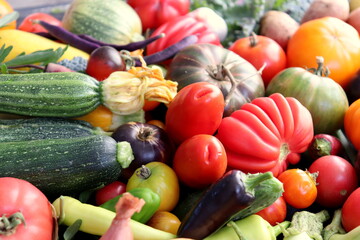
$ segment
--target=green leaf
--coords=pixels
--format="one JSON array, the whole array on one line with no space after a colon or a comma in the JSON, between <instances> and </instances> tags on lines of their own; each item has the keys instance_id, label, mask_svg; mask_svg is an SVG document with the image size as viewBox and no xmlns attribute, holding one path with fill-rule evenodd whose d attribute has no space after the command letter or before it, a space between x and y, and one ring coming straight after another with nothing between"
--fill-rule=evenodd
<instances>
[{"instance_id":1,"label":"green leaf","mask_svg":"<svg viewBox=\"0 0 360 240\"><path fill-rule=\"evenodd\" d=\"M5 15L0 20L0 28L4 27L11 22L18 19L19 15L20 14L16 11L14 11Z\"/></svg>"},{"instance_id":2,"label":"green leaf","mask_svg":"<svg viewBox=\"0 0 360 240\"><path fill-rule=\"evenodd\" d=\"M76 234L79 230L82 223L82 221L81 219L77 219L75 222L66 229L63 235L64 239L65 240L70 240L74 239L74 238Z\"/></svg>"},{"instance_id":3,"label":"green leaf","mask_svg":"<svg viewBox=\"0 0 360 240\"><path fill-rule=\"evenodd\" d=\"M11 46L5 48L5 44L3 45L2 46L0 50L0 63L2 63L11 51L14 48Z\"/></svg>"},{"instance_id":4,"label":"green leaf","mask_svg":"<svg viewBox=\"0 0 360 240\"><path fill-rule=\"evenodd\" d=\"M7 74L8 72L7 66L5 64L1 64L0 68L1 66L1 73L3 74Z\"/></svg>"},{"instance_id":5,"label":"green leaf","mask_svg":"<svg viewBox=\"0 0 360 240\"><path fill-rule=\"evenodd\" d=\"M15 66L40 63L39 64L45 65L51 62L56 62L63 54L66 50L68 46L64 47L66 48L59 48L54 51L53 49L42 50L38 51L28 54L23 54L25 53L20 54L14 58L4 63L9 67L10 66Z\"/></svg>"}]
</instances>

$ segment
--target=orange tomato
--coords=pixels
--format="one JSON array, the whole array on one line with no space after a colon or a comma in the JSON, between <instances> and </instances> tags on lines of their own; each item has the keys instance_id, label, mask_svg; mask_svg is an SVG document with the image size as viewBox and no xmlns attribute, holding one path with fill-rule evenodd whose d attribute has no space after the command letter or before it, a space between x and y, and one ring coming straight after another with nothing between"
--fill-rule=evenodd
<instances>
[{"instance_id":1,"label":"orange tomato","mask_svg":"<svg viewBox=\"0 0 360 240\"><path fill-rule=\"evenodd\" d=\"M338 83L344 88L346 88L351 80L356 74L360 66L360 40L359 35L355 28L340 19L332 17L324 17L303 23L289 40L287 49L288 67L296 67L317 68L315 58L320 55L325 59L324 64L330 71L329 77Z\"/></svg>"},{"instance_id":2,"label":"orange tomato","mask_svg":"<svg viewBox=\"0 0 360 240\"><path fill-rule=\"evenodd\" d=\"M5 0L0 0L0 18L1 18L7 14L8 14L14 11L13 7L10 4L10 3ZM7 29L15 29L16 27L16 21L10 22L7 26L0 28L0 30Z\"/></svg>"},{"instance_id":3,"label":"orange tomato","mask_svg":"<svg viewBox=\"0 0 360 240\"><path fill-rule=\"evenodd\" d=\"M154 213L154 214L151 218L147 223L147 225L160 230L171 233L175 235L176 235L181 223L178 217L172 213L168 211L158 211Z\"/></svg>"},{"instance_id":4,"label":"orange tomato","mask_svg":"<svg viewBox=\"0 0 360 240\"><path fill-rule=\"evenodd\" d=\"M315 201L317 196L317 192L316 181L315 177L308 172L300 169L288 169L280 174L277 179L283 183L284 191L283 195L285 202L291 206L299 209L306 208L312 205Z\"/></svg>"},{"instance_id":5,"label":"orange tomato","mask_svg":"<svg viewBox=\"0 0 360 240\"><path fill-rule=\"evenodd\" d=\"M360 98L352 103L345 113L344 122L344 129L346 134L350 141L354 146L357 150L360 150L360 127L359 123L360 117Z\"/></svg>"}]
</instances>

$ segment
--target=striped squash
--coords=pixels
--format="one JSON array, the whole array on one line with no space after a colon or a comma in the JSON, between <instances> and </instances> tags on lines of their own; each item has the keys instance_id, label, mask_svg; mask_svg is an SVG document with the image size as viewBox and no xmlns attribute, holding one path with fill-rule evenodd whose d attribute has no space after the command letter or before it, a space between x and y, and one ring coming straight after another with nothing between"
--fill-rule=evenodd
<instances>
[{"instance_id":1,"label":"striped squash","mask_svg":"<svg viewBox=\"0 0 360 240\"><path fill-rule=\"evenodd\" d=\"M66 11L62 20L63 27L72 32L78 34L86 34L91 36L98 40L109 43L118 44L126 44L143 39L142 32L142 26L140 18L133 8L124 1L118 0L74 0Z\"/></svg>"}]
</instances>

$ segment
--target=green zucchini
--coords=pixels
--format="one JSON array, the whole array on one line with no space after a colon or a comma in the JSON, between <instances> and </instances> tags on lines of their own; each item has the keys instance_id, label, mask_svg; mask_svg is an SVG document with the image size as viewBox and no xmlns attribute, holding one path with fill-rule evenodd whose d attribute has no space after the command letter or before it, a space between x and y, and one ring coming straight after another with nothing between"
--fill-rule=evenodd
<instances>
[{"instance_id":1,"label":"green zucchini","mask_svg":"<svg viewBox=\"0 0 360 240\"><path fill-rule=\"evenodd\" d=\"M41 139L29 141L9 142L0 143L0 177L14 177L23 179L29 181L49 196L55 196L79 193L88 190L97 188L110 183L118 179L122 168L121 162L124 149L121 142L117 143L114 139L109 136L103 135L89 135L80 137L56 139Z\"/></svg>"},{"instance_id":2,"label":"green zucchini","mask_svg":"<svg viewBox=\"0 0 360 240\"><path fill-rule=\"evenodd\" d=\"M99 83L97 80L85 74L74 72L59 72L57 73L45 73L23 74L0 74L0 111L4 112L30 116L55 117L76 117L84 115L92 111L101 104L101 97Z\"/></svg>"},{"instance_id":3,"label":"green zucchini","mask_svg":"<svg viewBox=\"0 0 360 240\"><path fill-rule=\"evenodd\" d=\"M28 119L0 119L0 142L11 142L26 141L40 139L50 139L69 138L93 135L96 134L107 134L100 128L96 127L96 128L86 121L69 119L59 118L30 118Z\"/></svg>"}]
</instances>

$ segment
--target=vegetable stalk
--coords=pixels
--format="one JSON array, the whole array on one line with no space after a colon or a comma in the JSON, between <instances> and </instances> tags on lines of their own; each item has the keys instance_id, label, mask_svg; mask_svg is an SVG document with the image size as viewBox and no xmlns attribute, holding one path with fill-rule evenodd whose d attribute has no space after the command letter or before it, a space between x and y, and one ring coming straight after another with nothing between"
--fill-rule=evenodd
<instances>
[{"instance_id":1,"label":"vegetable stalk","mask_svg":"<svg viewBox=\"0 0 360 240\"><path fill-rule=\"evenodd\" d=\"M350 231L346 233L341 224L341 209L338 209L334 211L334 215L332 220L330 224L325 227L323 233L324 240L359 240L360 238L360 226L357 227Z\"/></svg>"}]
</instances>

